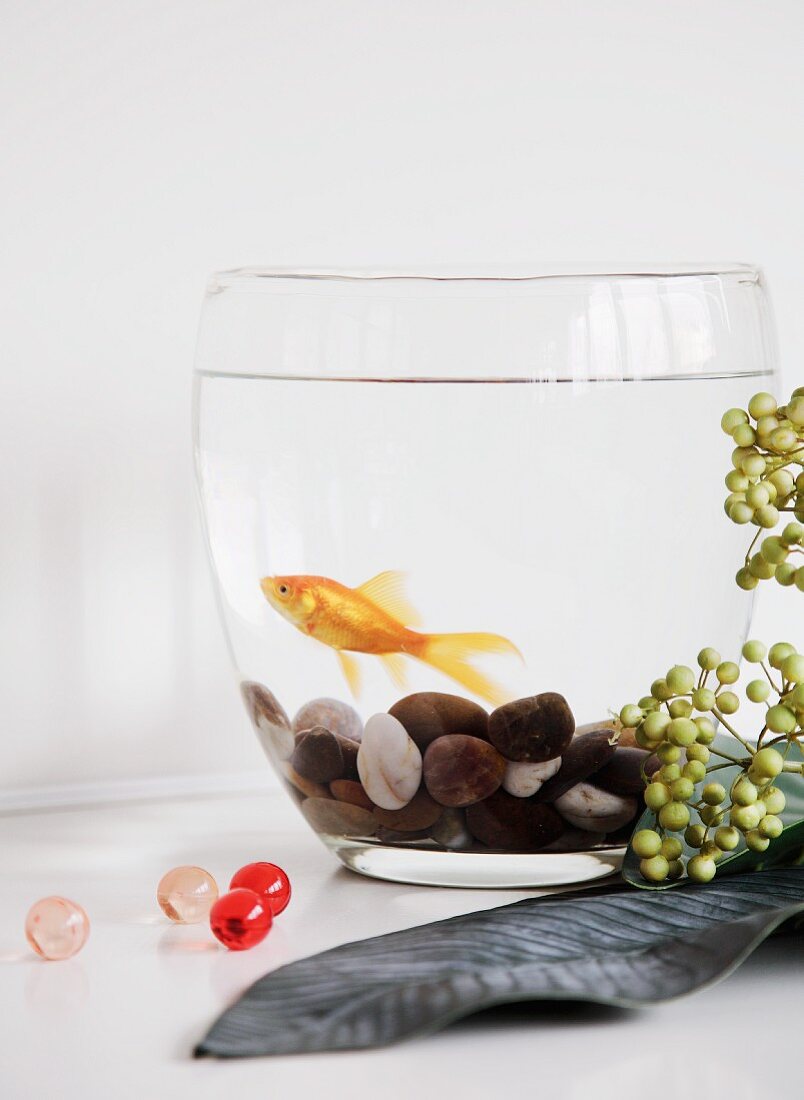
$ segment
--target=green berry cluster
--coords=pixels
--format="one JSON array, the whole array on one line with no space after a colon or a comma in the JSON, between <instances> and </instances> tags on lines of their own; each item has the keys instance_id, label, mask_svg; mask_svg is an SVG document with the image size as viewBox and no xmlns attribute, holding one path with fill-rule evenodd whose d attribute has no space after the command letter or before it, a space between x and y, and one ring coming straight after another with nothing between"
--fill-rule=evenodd
<instances>
[{"instance_id":1,"label":"green berry cluster","mask_svg":"<svg viewBox=\"0 0 804 1100\"><path fill-rule=\"evenodd\" d=\"M785 795L773 782L783 772L803 772L800 749L804 738L804 656L788 643L778 643L768 650L760 641L748 641L741 655L762 674L745 685L745 697L761 708L761 730L754 740L744 737L730 722L741 706L740 698L734 688L740 678L739 666L708 646L697 655L698 672L679 664L651 685L650 694L623 708L619 716L623 727L634 730L636 743L651 753L643 767L645 805L654 814L654 827L640 829L630 841L644 879L655 884L687 875L693 882L707 882L715 876L717 861L743 843L750 850L762 853L783 830L780 814L785 806ZM735 738L737 755L715 746L716 723ZM728 787L717 781L716 773L725 768L737 769ZM682 833L687 845L698 852L684 864L682 842L672 833Z\"/></svg>"},{"instance_id":2,"label":"green berry cluster","mask_svg":"<svg viewBox=\"0 0 804 1100\"><path fill-rule=\"evenodd\" d=\"M728 495L724 503L726 514L736 524L752 524L759 528L750 545L743 565L736 574L736 582L743 590L752 590L762 580L774 577L782 585L804 591L804 387L798 387L785 406L780 406L771 394L762 392L754 395L748 403L748 409L731 408L722 416L721 427L737 444L732 454L732 468L725 478ZM769 535L755 548L763 533L775 529L786 512L796 517L777 535Z\"/></svg>"}]
</instances>

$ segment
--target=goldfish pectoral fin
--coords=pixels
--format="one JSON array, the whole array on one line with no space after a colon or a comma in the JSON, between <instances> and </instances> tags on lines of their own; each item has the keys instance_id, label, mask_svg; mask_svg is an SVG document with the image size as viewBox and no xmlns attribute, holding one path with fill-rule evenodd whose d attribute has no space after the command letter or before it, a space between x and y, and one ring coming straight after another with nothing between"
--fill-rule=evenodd
<instances>
[{"instance_id":1,"label":"goldfish pectoral fin","mask_svg":"<svg viewBox=\"0 0 804 1100\"><path fill-rule=\"evenodd\" d=\"M352 693L355 698L359 697L361 685L361 675L358 663L352 656L341 650L336 650L336 655L340 664L341 669Z\"/></svg>"},{"instance_id":2,"label":"goldfish pectoral fin","mask_svg":"<svg viewBox=\"0 0 804 1100\"><path fill-rule=\"evenodd\" d=\"M379 655L385 669L392 681L399 689L404 690L407 686L407 680L404 659L400 654L387 653Z\"/></svg>"},{"instance_id":3,"label":"goldfish pectoral fin","mask_svg":"<svg viewBox=\"0 0 804 1100\"><path fill-rule=\"evenodd\" d=\"M355 590L371 601L381 610L406 626L416 626L420 621L420 617L408 600L404 592L405 578L403 573L395 571L385 571L372 578Z\"/></svg>"}]
</instances>

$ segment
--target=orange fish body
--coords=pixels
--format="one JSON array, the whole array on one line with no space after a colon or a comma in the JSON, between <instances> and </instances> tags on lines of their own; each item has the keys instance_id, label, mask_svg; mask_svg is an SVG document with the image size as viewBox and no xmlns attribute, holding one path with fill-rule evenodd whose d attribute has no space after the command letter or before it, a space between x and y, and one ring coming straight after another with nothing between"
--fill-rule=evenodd
<instances>
[{"instance_id":1,"label":"orange fish body","mask_svg":"<svg viewBox=\"0 0 804 1100\"><path fill-rule=\"evenodd\" d=\"M402 656L409 656L430 664L489 702L498 703L507 698L500 688L467 662L470 656L481 653L520 653L512 643L500 635L484 633L438 634L421 633L409 628L419 620L404 595L402 574L389 571L380 574L359 587L351 589L329 578L308 575L267 577L259 582L269 604L300 631L335 650L353 694L359 695L360 678L358 664L348 653L357 652L379 656L397 686L404 687L404 670Z\"/></svg>"}]
</instances>

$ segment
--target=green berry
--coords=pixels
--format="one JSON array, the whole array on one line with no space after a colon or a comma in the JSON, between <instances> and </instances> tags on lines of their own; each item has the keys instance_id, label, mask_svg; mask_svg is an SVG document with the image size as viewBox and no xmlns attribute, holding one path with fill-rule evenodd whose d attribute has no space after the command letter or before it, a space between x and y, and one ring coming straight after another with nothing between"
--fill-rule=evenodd
<instances>
[{"instance_id":1,"label":"green berry","mask_svg":"<svg viewBox=\"0 0 804 1100\"><path fill-rule=\"evenodd\" d=\"M726 511L728 516L735 524L742 525L748 524L752 520L754 513L752 508L743 501L735 501L730 503Z\"/></svg>"},{"instance_id":2,"label":"green berry","mask_svg":"<svg viewBox=\"0 0 804 1100\"><path fill-rule=\"evenodd\" d=\"M794 480L791 474L785 469L780 469L775 471L769 476L768 480L775 488L779 497L787 497L793 492L794 486ZM736 474L737 471L730 471Z\"/></svg>"},{"instance_id":3,"label":"green berry","mask_svg":"<svg viewBox=\"0 0 804 1100\"><path fill-rule=\"evenodd\" d=\"M796 588L800 591L804 591L804 566L800 566L796 571L795 580L795 584Z\"/></svg>"},{"instance_id":4,"label":"green berry","mask_svg":"<svg viewBox=\"0 0 804 1100\"><path fill-rule=\"evenodd\" d=\"M669 785L672 782L679 778L681 774L681 767L677 764L669 764L663 766L656 774L655 778Z\"/></svg>"},{"instance_id":5,"label":"green berry","mask_svg":"<svg viewBox=\"0 0 804 1100\"><path fill-rule=\"evenodd\" d=\"M668 878L671 880L676 880L682 877L684 873L684 865L680 859L670 861L669 865Z\"/></svg>"},{"instance_id":6,"label":"green berry","mask_svg":"<svg viewBox=\"0 0 804 1100\"><path fill-rule=\"evenodd\" d=\"M702 781L706 775L706 767L703 762L695 760L689 760L681 769L682 777L688 779L694 784Z\"/></svg>"},{"instance_id":7,"label":"green berry","mask_svg":"<svg viewBox=\"0 0 804 1100\"><path fill-rule=\"evenodd\" d=\"M722 857L722 851L713 840L709 840L701 845L700 852L701 857L711 859L717 863Z\"/></svg>"},{"instance_id":8,"label":"green berry","mask_svg":"<svg viewBox=\"0 0 804 1100\"><path fill-rule=\"evenodd\" d=\"M759 579L751 573L747 567L742 567L737 572L735 576L735 580L738 587L745 591L749 591L755 589L759 583Z\"/></svg>"},{"instance_id":9,"label":"green berry","mask_svg":"<svg viewBox=\"0 0 804 1100\"><path fill-rule=\"evenodd\" d=\"M652 696L648 695L641 698L638 702L637 706L645 712L654 712L659 706L659 701Z\"/></svg>"},{"instance_id":10,"label":"green berry","mask_svg":"<svg viewBox=\"0 0 804 1100\"><path fill-rule=\"evenodd\" d=\"M697 689L693 692L692 701L693 705L696 710L705 712L710 711L714 708L716 701L715 693L710 689L702 687Z\"/></svg>"},{"instance_id":11,"label":"green berry","mask_svg":"<svg viewBox=\"0 0 804 1100\"><path fill-rule=\"evenodd\" d=\"M640 747L647 750L652 751L656 748L658 743L656 739L649 737L644 728L644 722L635 732L635 740Z\"/></svg>"},{"instance_id":12,"label":"green berry","mask_svg":"<svg viewBox=\"0 0 804 1100\"><path fill-rule=\"evenodd\" d=\"M770 439L770 443L773 449L778 452L783 454L795 449L798 445L798 440L797 433L789 428L782 426L771 433ZM743 441L735 438L735 442L741 445ZM753 439L749 442L753 443Z\"/></svg>"},{"instance_id":13,"label":"green berry","mask_svg":"<svg viewBox=\"0 0 804 1100\"><path fill-rule=\"evenodd\" d=\"M796 651L794 646L785 642L780 642L771 646L768 652L768 661L772 668L780 670L783 662L788 656L795 654Z\"/></svg>"},{"instance_id":14,"label":"green berry","mask_svg":"<svg viewBox=\"0 0 804 1100\"><path fill-rule=\"evenodd\" d=\"M716 873L716 864L712 859L696 855L687 863L687 873L689 878L693 881L699 883L706 883L712 880Z\"/></svg>"},{"instance_id":15,"label":"green berry","mask_svg":"<svg viewBox=\"0 0 804 1100\"><path fill-rule=\"evenodd\" d=\"M753 395L748 404L748 411L751 417L756 420L762 417L775 414L778 407L776 399L769 393L764 391ZM742 422L733 418L736 425ZM729 410L740 412L743 410Z\"/></svg>"},{"instance_id":16,"label":"green berry","mask_svg":"<svg viewBox=\"0 0 804 1100\"><path fill-rule=\"evenodd\" d=\"M788 734L793 732L797 725L797 719L794 711L783 704L776 704L768 709L765 718L768 729L775 733Z\"/></svg>"},{"instance_id":17,"label":"green berry","mask_svg":"<svg viewBox=\"0 0 804 1100\"><path fill-rule=\"evenodd\" d=\"M757 483L749 486L745 493L745 502L755 510L770 503L770 492L766 485L761 483Z\"/></svg>"},{"instance_id":18,"label":"green berry","mask_svg":"<svg viewBox=\"0 0 804 1100\"><path fill-rule=\"evenodd\" d=\"M702 800L710 806L718 806L726 799L726 790L721 783L711 782L705 785L702 792Z\"/></svg>"},{"instance_id":19,"label":"green berry","mask_svg":"<svg viewBox=\"0 0 804 1100\"><path fill-rule=\"evenodd\" d=\"M668 686L675 695L682 695L691 692L694 686L695 678L692 669L686 666L677 665L670 669L666 677L666 681Z\"/></svg>"},{"instance_id":20,"label":"green berry","mask_svg":"<svg viewBox=\"0 0 804 1100\"><path fill-rule=\"evenodd\" d=\"M665 837L661 845L660 854L670 862L678 860L681 856L683 852L683 846L677 838L673 837Z\"/></svg>"},{"instance_id":21,"label":"green berry","mask_svg":"<svg viewBox=\"0 0 804 1100\"><path fill-rule=\"evenodd\" d=\"M681 753L681 749L669 742L666 741L661 743L656 752L661 764L672 764L677 763L680 759Z\"/></svg>"},{"instance_id":22,"label":"green berry","mask_svg":"<svg viewBox=\"0 0 804 1100\"><path fill-rule=\"evenodd\" d=\"M738 830L729 826L722 826L715 831L714 838L715 842L720 849L724 851L732 851L738 846L740 837Z\"/></svg>"},{"instance_id":23,"label":"green berry","mask_svg":"<svg viewBox=\"0 0 804 1100\"><path fill-rule=\"evenodd\" d=\"M757 442L757 432L748 424L737 425L732 434L732 438L737 445L743 447L751 447Z\"/></svg>"},{"instance_id":24,"label":"green berry","mask_svg":"<svg viewBox=\"0 0 804 1100\"><path fill-rule=\"evenodd\" d=\"M687 761L697 761L706 764L710 758L710 750L705 746L697 743L689 746L686 750Z\"/></svg>"},{"instance_id":25,"label":"green berry","mask_svg":"<svg viewBox=\"0 0 804 1100\"><path fill-rule=\"evenodd\" d=\"M651 695L660 701L666 701L672 698L673 694L664 679L658 679L651 684Z\"/></svg>"},{"instance_id":26,"label":"green berry","mask_svg":"<svg viewBox=\"0 0 804 1100\"><path fill-rule=\"evenodd\" d=\"M658 710L649 712L642 723L642 729L649 740L659 740L663 735L670 722L670 717L665 713Z\"/></svg>"},{"instance_id":27,"label":"green berry","mask_svg":"<svg viewBox=\"0 0 804 1100\"><path fill-rule=\"evenodd\" d=\"M759 454L754 452L748 454L742 461L740 465L741 471L750 478L759 478L766 472L766 459ZM767 504L766 507L771 507Z\"/></svg>"},{"instance_id":28,"label":"green berry","mask_svg":"<svg viewBox=\"0 0 804 1100\"><path fill-rule=\"evenodd\" d=\"M739 708L740 704L738 696L732 692L726 691L719 694L717 698L717 704L719 709L722 714L729 715L736 713Z\"/></svg>"},{"instance_id":29,"label":"green berry","mask_svg":"<svg viewBox=\"0 0 804 1100\"><path fill-rule=\"evenodd\" d=\"M770 843L769 839L761 834L758 829L751 829L745 833L745 839L747 847L751 850L757 852L762 852L766 850Z\"/></svg>"},{"instance_id":30,"label":"green berry","mask_svg":"<svg viewBox=\"0 0 804 1100\"><path fill-rule=\"evenodd\" d=\"M769 563L760 553L756 553L751 557L748 567L749 573L761 580L771 579L775 575L776 566Z\"/></svg>"},{"instance_id":31,"label":"green berry","mask_svg":"<svg viewBox=\"0 0 804 1100\"><path fill-rule=\"evenodd\" d=\"M665 783L653 781L646 786L643 796L646 806L651 810L655 812L659 811L671 801L671 797L669 788Z\"/></svg>"},{"instance_id":32,"label":"green berry","mask_svg":"<svg viewBox=\"0 0 804 1100\"><path fill-rule=\"evenodd\" d=\"M682 802L676 802L674 801L667 804L660 809L658 817L660 826L669 831L679 831L685 828L689 822L690 816L688 807Z\"/></svg>"},{"instance_id":33,"label":"green berry","mask_svg":"<svg viewBox=\"0 0 804 1100\"><path fill-rule=\"evenodd\" d=\"M776 526L779 520L779 513L776 507L772 504L766 504L755 510L754 517L758 525L764 529L771 529Z\"/></svg>"},{"instance_id":34,"label":"green berry","mask_svg":"<svg viewBox=\"0 0 804 1100\"><path fill-rule=\"evenodd\" d=\"M685 698L675 698L668 705L668 712L672 718L688 718L692 713L693 707L691 701Z\"/></svg>"},{"instance_id":35,"label":"green berry","mask_svg":"<svg viewBox=\"0 0 804 1100\"><path fill-rule=\"evenodd\" d=\"M782 832L784 827L781 819L775 815L766 815L759 821L758 830L761 835L770 839L776 839Z\"/></svg>"},{"instance_id":36,"label":"green berry","mask_svg":"<svg viewBox=\"0 0 804 1100\"><path fill-rule=\"evenodd\" d=\"M684 802L690 799L694 792L694 782L684 775L682 769L682 776L671 783L670 788L672 798L677 801Z\"/></svg>"},{"instance_id":37,"label":"green berry","mask_svg":"<svg viewBox=\"0 0 804 1100\"><path fill-rule=\"evenodd\" d=\"M754 754L752 761L752 769L760 776L767 778L774 778L782 772L784 764L784 759L780 753L775 749L771 747L767 747L759 750Z\"/></svg>"},{"instance_id":38,"label":"green berry","mask_svg":"<svg viewBox=\"0 0 804 1100\"><path fill-rule=\"evenodd\" d=\"M668 861L662 855L657 855L651 858L641 860L640 865L640 872L645 879L652 882L659 882L663 881L668 877L669 869Z\"/></svg>"},{"instance_id":39,"label":"green berry","mask_svg":"<svg viewBox=\"0 0 804 1100\"><path fill-rule=\"evenodd\" d=\"M702 823L708 827L712 827L719 826L723 821L725 817L725 812L721 807L705 805L701 807L698 812Z\"/></svg>"},{"instance_id":40,"label":"green berry","mask_svg":"<svg viewBox=\"0 0 804 1100\"><path fill-rule=\"evenodd\" d=\"M747 662L752 663L761 663L767 655L767 648L762 642L755 640L749 640L742 646L742 655Z\"/></svg>"},{"instance_id":41,"label":"green berry","mask_svg":"<svg viewBox=\"0 0 804 1100\"><path fill-rule=\"evenodd\" d=\"M784 527L781 536L781 541L788 547L796 546L804 541L804 525L796 522L791 522Z\"/></svg>"},{"instance_id":42,"label":"green berry","mask_svg":"<svg viewBox=\"0 0 804 1100\"><path fill-rule=\"evenodd\" d=\"M643 859L649 859L659 854L662 846L662 838L658 833L650 829L641 829L634 834L631 843L632 848L636 855Z\"/></svg>"},{"instance_id":43,"label":"green berry","mask_svg":"<svg viewBox=\"0 0 804 1100\"><path fill-rule=\"evenodd\" d=\"M775 815L782 813L786 805L786 798L783 792L777 787L770 786L766 788L763 793L763 799L768 814Z\"/></svg>"},{"instance_id":44,"label":"green berry","mask_svg":"<svg viewBox=\"0 0 804 1100\"><path fill-rule=\"evenodd\" d=\"M728 435L732 435L735 428L742 424L747 424L749 420L749 416L744 410L737 408L731 408L724 413L721 419L721 429Z\"/></svg>"},{"instance_id":45,"label":"green berry","mask_svg":"<svg viewBox=\"0 0 804 1100\"><path fill-rule=\"evenodd\" d=\"M716 676L719 682L726 685L735 683L739 678L739 668L735 662L725 661L717 665Z\"/></svg>"},{"instance_id":46,"label":"green berry","mask_svg":"<svg viewBox=\"0 0 804 1100\"><path fill-rule=\"evenodd\" d=\"M633 728L639 725L643 718L643 714L640 708L632 704L623 707L620 713L620 721L625 728Z\"/></svg>"},{"instance_id":47,"label":"green berry","mask_svg":"<svg viewBox=\"0 0 804 1100\"><path fill-rule=\"evenodd\" d=\"M697 744L708 745L712 744L716 737L716 732L714 724L708 717L701 716L694 719L693 720L697 728Z\"/></svg>"},{"instance_id":48,"label":"green berry","mask_svg":"<svg viewBox=\"0 0 804 1100\"><path fill-rule=\"evenodd\" d=\"M742 832L746 832L757 827L762 816L756 806L735 805L731 809L729 817L730 823Z\"/></svg>"},{"instance_id":49,"label":"green berry","mask_svg":"<svg viewBox=\"0 0 804 1100\"><path fill-rule=\"evenodd\" d=\"M746 778L744 777L739 779L732 789L732 802L737 805L744 806L748 806L752 805L757 801L758 793L756 786Z\"/></svg>"},{"instance_id":50,"label":"green berry","mask_svg":"<svg viewBox=\"0 0 804 1100\"><path fill-rule=\"evenodd\" d=\"M706 647L699 652L697 659L697 663L702 670L709 671L713 671L721 662L720 654L713 647Z\"/></svg>"},{"instance_id":51,"label":"green berry","mask_svg":"<svg viewBox=\"0 0 804 1100\"><path fill-rule=\"evenodd\" d=\"M798 654L791 654L782 662L781 671L786 680L795 683L800 683L804 682L804 655Z\"/></svg>"},{"instance_id":52,"label":"green berry","mask_svg":"<svg viewBox=\"0 0 804 1100\"><path fill-rule=\"evenodd\" d=\"M700 848L705 841L707 831L705 827L701 825L689 825L685 830L684 835L684 839L688 846L694 848Z\"/></svg>"},{"instance_id":53,"label":"green berry","mask_svg":"<svg viewBox=\"0 0 804 1100\"><path fill-rule=\"evenodd\" d=\"M774 536L770 536L763 540L760 552L764 560L771 564L776 565L783 563L787 559L789 552L788 548L783 545L781 538Z\"/></svg>"},{"instance_id":54,"label":"green berry","mask_svg":"<svg viewBox=\"0 0 804 1100\"><path fill-rule=\"evenodd\" d=\"M766 680L757 679L748 683L746 687L746 695L749 700L754 703L762 703L766 701L770 694L770 686Z\"/></svg>"},{"instance_id":55,"label":"green berry","mask_svg":"<svg viewBox=\"0 0 804 1100\"><path fill-rule=\"evenodd\" d=\"M784 587L788 587L793 586L796 582L797 571L795 565L788 563L782 563L776 567L775 578L777 583Z\"/></svg>"},{"instance_id":56,"label":"green berry","mask_svg":"<svg viewBox=\"0 0 804 1100\"><path fill-rule=\"evenodd\" d=\"M677 746L684 747L691 745L695 742L698 736L698 728L693 721L688 718L680 717L671 720L666 729L666 736L669 741Z\"/></svg>"}]
</instances>

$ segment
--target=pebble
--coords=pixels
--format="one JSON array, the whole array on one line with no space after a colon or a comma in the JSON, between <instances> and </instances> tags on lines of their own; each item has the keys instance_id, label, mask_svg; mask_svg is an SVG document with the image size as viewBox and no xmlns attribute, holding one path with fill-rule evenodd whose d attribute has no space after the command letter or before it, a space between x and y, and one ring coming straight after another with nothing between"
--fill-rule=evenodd
<instances>
[{"instance_id":1,"label":"pebble","mask_svg":"<svg viewBox=\"0 0 804 1100\"><path fill-rule=\"evenodd\" d=\"M248 713L257 731L264 749L269 756L273 754L280 760L288 760L294 751L294 740L290 725L290 720L279 702L270 690L257 682L243 681L239 687Z\"/></svg>"},{"instance_id":2,"label":"pebble","mask_svg":"<svg viewBox=\"0 0 804 1100\"><path fill-rule=\"evenodd\" d=\"M444 808L435 801L422 786L408 804L400 809L396 810L389 810L378 808L374 811L377 821L383 826L393 830L406 833L427 830L437 822Z\"/></svg>"},{"instance_id":3,"label":"pebble","mask_svg":"<svg viewBox=\"0 0 804 1100\"><path fill-rule=\"evenodd\" d=\"M420 692L408 696L400 700L391 707L389 713L399 720L422 752L435 740L445 735L460 734L488 740L488 716L485 710L475 702L452 694L433 692Z\"/></svg>"},{"instance_id":4,"label":"pebble","mask_svg":"<svg viewBox=\"0 0 804 1100\"><path fill-rule=\"evenodd\" d=\"M430 831L430 837L443 847L452 850L465 850L472 847L474 840L466 825L466 819L465 812L458 808L446 808Z\"/></svg>"},{"instance_id":5,"label":"pebble","mask_svg":"<svg viewBox=\"0 0 804 1100\"><path fill-rule=\"evenodd\" d=\"M565 853L586 850L601 845L602 834L575 828L569 828L559 839L542 850L548 852Z\"/></svg>"},{"instance_id":6,"label":"pebble","mask_svg":"<svg viewBox=\"0 0 804 1100\"><path fill-rule=\"evenodd\" d=\"M618 745L610 761L595 774L595 785L616 794L627 795L641 795L645 786L642 776L642 767L650 761L651 754L640 748L622 747Z\"/></svg>"},{"instance_id":7,"label":"pebble","mask_svg":"<svg viewBox=\"0 0 804 1100\"><path fill-rule=\"evenodd\" d=\"M297 732L321 726L333 733L357 742L361 741L363 726L362 719L354 708L345 703L333 698L322 697L310 701L302 706L293 719L292 728Z\"/></svg>"},{"instance_id":8,"label":"pebble","mask_svg":"<svg viewBox=\"0 0 804 1100\"><path fill-rule=\"evenodd\" d=\"M371 717L366 723L357 759L359 777L369 797L376 806L390 810L400 809L411 800L420 786L422 775L422 758L419 749L407 733L403 725L390 714L380 713Z\"/></svg>"},{"instance_id":9,"label":"pebble","mask_svg":"<svg viewBox=\"0 0 804 1100\"><path fill-rule=\"evenodd\" d=\"M557 757L542 763L507 762L506 768L502 784L503 789L515 797L524 798L530 797L536 793L546 781L559 771L563 758Z\"/></svg>"},{"instance_id":10,"label":"pebble","mask_svg":"<svg viewBox=\"0 0 804 1100\"><path fill-rule=\"evenodd\" d=\"M588 783L580 782L565 793L555 802L555 807L564 819L575 828L596 833L611 833L627 824L637 813L639 804L636 798L623 796L608 792Z\"/></svg>"},{"instance_id":11,"label":"pebble","mask_svg":"<svg viewBox=\"0 0 804 1100\"><path fill-rule=\"evenodd\" d=\"M374 805L369 798L360 782L346 779L333 780L329 785L329 791L336 800L359 806L368 810L374 810Z\"/></svg>"},{"instance_id":12,"label":"pebble","mask_svg":"<svg viewBox=\"0 0 804 1100\"><path fill-rule=\"evenodd\" d=\"M594 774L614 757L615 747L610 744L610 730L602 729L573 738L563 754L561 767L555 776L545 782L535 796L538 801L554 802L575 784Z\"/></svg>"},{"instance_id":13,"label":"pebble","mask_svg":"<svg viewBox=\"0 0 804 1100\"><path fill-rule=\"evenodd\" d=\"M536 851L554 842L563 834L565 826L561 818L551 806L528 799L517 798L499 789L495 794L483 801L470 806L466 811L466 821L468 829L477 840L491 848L518 851Z\"/></svg>"},{"instance_id":14,"label":"pebble","mask_svg":"<svg viewBox=\"0 0 804 1100\"><path fill-rule=\"evenodd\" d=\"M331 797L330 792L328 787L321 784L305 778L295 771L292 765L289 761L285 761L280 766L281 772L290 784L306 797L328 799Z\"/></svg>"},{"instance_id":15,"label":"pebble","mask_svg":"<svg viewBox=\"0 0 804 1100\"><path fill-rule=\"evenodd\" d=\"M290 760L291 765L300 776L315 782L324 784L346 776L342 749L336 736L324 727L319 726L296 734L295 748Z\"/></svg>"},{"instance_id":16,"label":"pebble","mask_svg":"<svg viewBox=\"0 0 804 1100\"><path fill-rule=\"evenodd\" d=\"M378 823L373 813L355 805L330 799L313 798L306 798L301 804L301 810L308 822L316 832L338 836L372 836L376 832Z\"/></svg>"},{"instance_id":17,"label":"pebble","mask_svg":"<svg viewBox=\"0 0 804 1100\"><path fill-rule=\"evenodd\" d=\"M506 761L489 742L473 737L460 734L442 736L431 743L425 752L423 766L424 782L431 796L443 806L462 807L478 802L492 794L500 787L505 773Z\"/></svg>"},{"instance_id":18,"label":"pebble","mask_svg":"<svg viewBox=\"0 0 804 1100\"><path fill-rule=\"evenodd\" d=\"M544 762L562 754L572 738L575 728L573 715L564 697L557 693L547 692L541 694L513 701L498 708L489 716L489 739L504 757L510 760L522 762Z\"/></svg>"}]
</instances>

